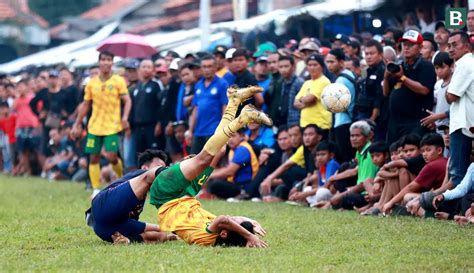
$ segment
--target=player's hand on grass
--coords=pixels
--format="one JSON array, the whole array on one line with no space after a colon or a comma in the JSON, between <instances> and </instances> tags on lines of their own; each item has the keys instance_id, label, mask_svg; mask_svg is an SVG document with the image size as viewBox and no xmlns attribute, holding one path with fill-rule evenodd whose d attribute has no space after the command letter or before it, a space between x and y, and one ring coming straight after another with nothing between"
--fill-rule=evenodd
<instances>
[{"instance_id":1,"label":"player's hand on grass","mask_svg":"<svg viewBox=\"0 0 474 273\"><path fill-rule=\"evenodd\" d=\"M252 221L253 229L255 233L256 234L263 237L266 235L266 231L263 228L258 222L254 221Z\"/></svg>"},{"instance_id":2,"label":"player's hand on grass","mask_svg":"<svg viewBox=\"0 0 474 273\"><path fill-rule=\"evenodd\" d=\"M249 239L247 239L246 247L253 248L265 248L269 245L268 244L257 236L253 234L252 234Z\"/></svg>"}]
</instances>

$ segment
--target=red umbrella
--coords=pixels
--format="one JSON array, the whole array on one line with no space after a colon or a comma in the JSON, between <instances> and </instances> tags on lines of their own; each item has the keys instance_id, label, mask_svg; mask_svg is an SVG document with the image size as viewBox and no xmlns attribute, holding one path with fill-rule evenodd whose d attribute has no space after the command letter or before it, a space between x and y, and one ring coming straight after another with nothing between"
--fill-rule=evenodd
<instances>
[{"instance_id":1,"label":"red umbrella","mask_svg":"<svg viewBox=\"0 0 474 273\"><path fill-rule=\"evenodd\" d=\"M113 35L105 40L97 49L100 52L104 51L108 51L117 56L123 57L136 58L141 58L148 57L158 52L156 49L147 43L143 36L136 35L130 34L122 33Z\"/></svg>"}]
</instances>

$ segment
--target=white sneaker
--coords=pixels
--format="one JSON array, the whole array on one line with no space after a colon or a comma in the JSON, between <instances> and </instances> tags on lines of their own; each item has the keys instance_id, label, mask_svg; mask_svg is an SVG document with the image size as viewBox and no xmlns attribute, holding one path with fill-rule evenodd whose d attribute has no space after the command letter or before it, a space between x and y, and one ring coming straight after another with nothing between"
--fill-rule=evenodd
<instances>
[{"instance_id":1,"label":"white sneaker","mask_svg":"<svg viewBox=\"0 0 474 273\"><path fill-rule=\"evenodd\" d=\"M98 193L99 195L100 191L99 189L94 189L92 193L91 198L92 200Z\"/></svg>"},{"instance_id":2,"label":"white sneaker","mask_svg":"<svg viewBox=\"0 0 474 273\"><path fill-rule=\"evenodd\" d=\"M262 202L262 199L257 197L253 197L251 200L251 202Z\"/></svg>"},{"instance_id":3,"label":"white sneaker","mask_svg":"<svg viewBox=\"0 0 474 273\"><path fill-rule=\"evenodd\" d=\"M231 198L226 199L226 201L232 203L237 203L241 201L236 198L231 197Z\"/></svg>"}]
</instances>

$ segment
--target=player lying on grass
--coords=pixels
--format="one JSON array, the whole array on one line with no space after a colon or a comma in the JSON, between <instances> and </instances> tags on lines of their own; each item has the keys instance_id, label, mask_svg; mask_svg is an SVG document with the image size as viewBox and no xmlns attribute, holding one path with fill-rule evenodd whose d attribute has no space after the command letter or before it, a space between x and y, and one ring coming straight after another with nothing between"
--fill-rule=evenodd
<instances>
[{"instance_id":1,"label":"player lying on grass","mask_svg":"<svg viewBox=\"0 0 474 273\"><path fill-rule=\"evenodd\" d=\"M120 244L134 242L154 243L177 239L175 235L169 235L165 232L161 231L158 225L139 221L139 216L143 209L147 193L156 175L166 167L167 156L164 152L155 150L147 150L139 155L138 162L141 169L127 174L110 185L100 192L91 202L91 207L86 212L86 220L88 225L92 227L97 236L106 241Z\"/></svg>"},{"instance_id":2,"label":"player lying on grass","mask_svg":"<svg viewBox=\"0 0 474 273\"><path fill-rule=\"evenodd\" d=\"M238 106L245 100L262 91L260 87L251 87L237 90L230 87L227 93L229 100L221 121L213 136L209 139L200 153L194 157L183 161L164 170L157 176L150 190L150 203L158 208L158 220L162 230L172 232L177 235L187 243L208 246L219 245L257 247L267 247L266 243L256 235L264 236L266 231L255 221L244 217L222 216L216 216L203 209L199 201L195 197L212 172L214 164L212 162L216 154L224 147L231 136L241 128L252 122L271 126L272 122L266 115L249 105L245 106L242 110L240 116L235 117Z\"/></svg>"}]
</instances>

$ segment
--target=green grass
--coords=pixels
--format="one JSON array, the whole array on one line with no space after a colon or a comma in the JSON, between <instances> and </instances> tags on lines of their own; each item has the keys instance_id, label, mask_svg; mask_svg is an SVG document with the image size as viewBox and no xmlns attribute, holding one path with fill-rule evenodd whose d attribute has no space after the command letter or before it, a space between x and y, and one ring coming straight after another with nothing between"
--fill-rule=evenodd
<instances>
[{"instance_id":1,"label":"green grass","mask_svg":"<svg viewBox=\"0 0 474 273\"><path fill-rule=\"evenodd\" d=\"M379 218L358 216L353 212L313 211L307 208L294 207L283 204L228 203L217 201L204 203L204 207L216 214L243 215L257 219L267 230L268 249L256 249L189 246L180 241L156 245L113 246L102 242L84 223L84 211L88 205L88 193L83 190L84 185L64 182L51 183L38 179L0 177L0 272L24 271L83 272L110 272L114 271L155 272L315 272L327 271L348 272L384 271L395 272L474 272L474 227L458 227L453 223L404 217ZM144 221L156 222L156 209L148 205L141 217Z\"/></svg>"}]
</instances>

